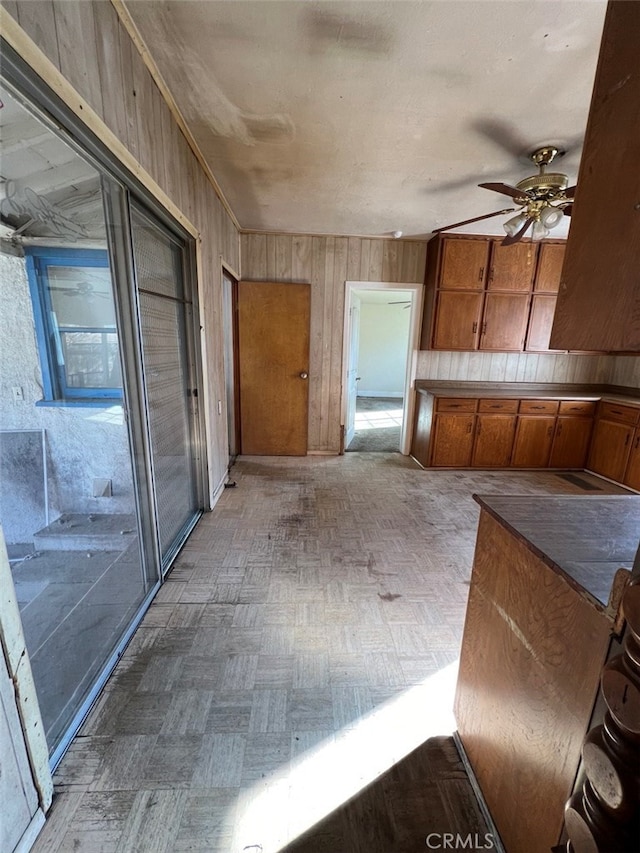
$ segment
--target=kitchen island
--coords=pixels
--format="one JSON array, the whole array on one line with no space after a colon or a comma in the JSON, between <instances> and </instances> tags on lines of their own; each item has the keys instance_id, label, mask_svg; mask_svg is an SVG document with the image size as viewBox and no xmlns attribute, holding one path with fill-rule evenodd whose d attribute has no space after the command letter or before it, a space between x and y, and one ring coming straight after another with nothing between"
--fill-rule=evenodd
<instances>
[{"instance_id":1,"label":"kitchen island","mask_svg":"<svg viewBox=\"0 0 640 853\"><path fill-rule=\"evenodd\" d=\"M619 602L637 551L640 534L640 495L593 497L475 496L481 510L472 577L463 638L455 710L459 737L484 799L508 853L546 853L561 839L564 804L572 792L580 760L581 744L591 719L602 669L618 619Z\"/></svg>"}]
</instances>

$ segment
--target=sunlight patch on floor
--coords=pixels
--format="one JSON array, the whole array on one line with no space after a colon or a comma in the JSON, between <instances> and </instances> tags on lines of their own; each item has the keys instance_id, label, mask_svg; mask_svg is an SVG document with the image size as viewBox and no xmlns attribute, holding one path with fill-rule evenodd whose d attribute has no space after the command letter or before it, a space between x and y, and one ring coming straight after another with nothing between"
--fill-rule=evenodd
<instances>
[{"instance_id":1,"label":"sunlight patch on floor","mask_svg":"<svg viewBox=\"0 0 640 853\"><path fill-rule=\"evenodd\" d=\"M355 416L355 431L386 428L394 428L402 425L403 408L390 408L383 410L357 412Z\"/></svg>"},{"instance_id":2,"label":"sunlight patch on floor","mask_svg":"<svg viewBox=\"0 0 640 853\"><path fill-rule=\"evenodd\" d=\"M305 753L286 767L240 794L235 815L236 833L232 853L246 852L277 853L367 786L429 738L451 735L455 729L452 707L458 668L456 661L358 720L353 727L344 729Z\"/></svg>"}]
</instances>

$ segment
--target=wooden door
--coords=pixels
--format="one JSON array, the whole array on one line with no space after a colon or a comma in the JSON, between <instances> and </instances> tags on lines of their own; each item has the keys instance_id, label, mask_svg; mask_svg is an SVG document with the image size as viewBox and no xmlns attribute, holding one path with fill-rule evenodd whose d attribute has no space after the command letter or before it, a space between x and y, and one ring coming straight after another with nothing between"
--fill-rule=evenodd
<instances>
[{"instance_id":1,"label":"wooden door","mask_svg":"<svg viewBox=\"0 0 640 853\"><path fill-rule=\"evenodd\" d=\"M588 462L589 469L608 478L621 482L624 475L629 454L631 438L634 433L634 428L626 424L603 420L598 420L596 424Z\"/></svg>"},{"instance_id":2,"label":"wooden door","mask_svg":"<svg viewBox=\"0 0 640 853\"><path fill-rule=\"evenodd\" d=\"M549 350L549 342L557 298L555 296L539 295L533 293L531 310L525 350L536 352L544 352Z\"/></svg>"},{"instance_id":3,"label":"wooden door","mask_svg":"<svg viewBox=\"0 0 640 853\"><path fill-rule=\"evenodd\" d=\"M480 350L503 351L519 351L523 349L529 309L529 294L497 292L487 292L485 302L480 343Z\"/></svg>"},{"instance_id":4,"label":"wooden door","mask_svg":"<svg viewBox=\"0 0 640 853\"><path fill-rule=\"evenodd\" d=\"M534 285L534 291L539 292L557 294L559 289L561 275L566 245L565 243L551 244L542 243L540 247L540 251L537 270Z\"/></svg>"},{"instance_id":5,"label":"wooden door","mask_svg":"<svg viewBox=\"0 0 640 853\"><path fill-rule=\"evenodd\" d=\"M579 469L585 467L593 425L592 419L583 417L559 417L557 421L549 464L550 468L570 468Z\"/></svg>"},{"instance_id":6,"label":"wooden door","mask_svg":"<svg viewBox=\"0 0 640 853\"><path fill-rule=\"evenodd\" d=\"M438 467L470 467L473 442L474 414L437 414L435 421L435 429L431 465Z\"/></svg>"},{"instance_id":7,"label":"wooden door","mask_svg":"<svg viewBox=\"0 0 640 853\"><path fill-rule=\"evenodd\" d=\"M441 291L438 296L433 345L434 349L455 350L475 350L477 346L483 297L481 293L468 293Z\"/></svg>"},{"instance_id":8,"label":"wooden door","mask_svg":"<svg viewBox=\"0 0 640 853\"><path fill-rule=\"evenodd\" d=\"M478 416L476 424L475 439L471 466L480 468L509 467L516 426L516 415L502 415L484 414Z\"/></svg>"},{"instance_id":9,"label":"wooden door","mask_svg":"<svg viewBox=\"0 0 640 853\"><path fill-rule=\"evenodd\" d=\"M635 490L640 491L640 429L636 429L624 478L624 484Z\"/></svg>"},{"instance_id":10,"label":"wooden door","mask_svg":"<svg viewBox=\"0 0 640 853\"><path fill-rule=\"evenodd\" d=\"M240 390L241 453L251 455L305 455L307 450L310 290L309 284L288 283L240 282L238 290L238 323Z\"/></svg>"},{"instance_id":11,"label":"wooden door","mask_svg":"<svg viewBox=\"0 0 640 853\"><path fill-rule=\"evenodd\" d=\"M511 463L511 467L534 468L546 468L548 463L554 434L555 416L524 415L518 417L517 427Z\"/></svg>"},{"instance_id":12,"label":"wooden door","mask_svg":"<svg viewBox=\"0 0 640 853\"><path fill-rule=\"evenodd\" d=\"M442 253L442 262L439 287L446 289L483 290L487 272L489 249L489 239L449 239L445 238Z\"/></svg>"},{"instance_id":13,"label":"wooden door","mask_svg":"<svg viewBox=\"0 0 640 853\"><path fill-rule=\"evenodd\" d=\"M487 290L526 291L530 291L536 264L537 245L523 241L511 246L502 246L498 241L492 241L490 268L487 284Z\"/></svg>"}]
</instances>

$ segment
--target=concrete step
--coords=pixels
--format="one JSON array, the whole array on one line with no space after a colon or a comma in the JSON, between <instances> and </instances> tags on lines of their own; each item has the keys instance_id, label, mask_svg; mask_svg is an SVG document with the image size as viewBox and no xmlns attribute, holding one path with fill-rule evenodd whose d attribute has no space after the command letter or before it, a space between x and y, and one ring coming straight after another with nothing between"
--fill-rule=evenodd
<instances>
[{"instance_id":1,"label":"concrete step","mask_svg":"<svg viewBox=\"0 0 640 853\"><path fill-rule=\"evenodd\" d=\"M108 551L124 550L137 536L137 528L135 516L126 514L87 514L65 513L47 526L36 532L33 537L34 546L39 551L47 550Z\"/></svg>"}]
</instances>

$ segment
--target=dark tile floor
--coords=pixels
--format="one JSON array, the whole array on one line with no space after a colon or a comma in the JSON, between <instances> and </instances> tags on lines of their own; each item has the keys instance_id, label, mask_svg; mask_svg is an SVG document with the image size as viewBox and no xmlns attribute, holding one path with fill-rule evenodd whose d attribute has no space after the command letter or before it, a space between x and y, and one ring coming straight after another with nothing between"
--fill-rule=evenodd
<instances>
[{"instance_id":1,"label":"dark tile floor","mask_svg":"<svg viewBox=\"0 0 640 853\"><path fill-rule=\"evenodd\" d=\"M353 453L333 458L243 458L232 469L237 488L226 490L214 511L201 519L56 775L56 800L35 852L80 851L103 853L206 851L210 853L317 853L400 853L423 849L429 832L470 833L479 826L477 810L451 750L452 704L478 514L472 494L585 494L585 489L551 472L425 471L401 454Z\"/></svg>"}]
</instances>

